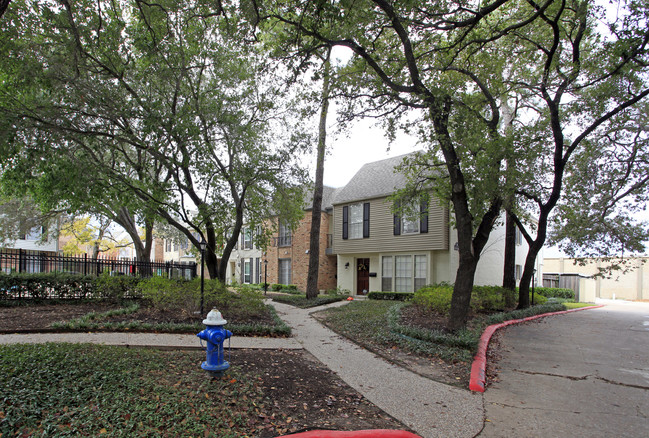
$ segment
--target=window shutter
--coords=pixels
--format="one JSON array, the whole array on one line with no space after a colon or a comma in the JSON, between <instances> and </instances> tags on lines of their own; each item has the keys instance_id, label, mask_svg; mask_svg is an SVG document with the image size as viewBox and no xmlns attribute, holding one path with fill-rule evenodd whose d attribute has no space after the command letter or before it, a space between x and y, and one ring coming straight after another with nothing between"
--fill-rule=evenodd
<instances>
[{"instance_id":1,"label":"window shutter","mask_svg":"<svg viewBox=\"0 0 649 438\"><path fill-rule=\"evenodd\" d=\"M363 238L369 238L370 236L369 229L370 203L368 202L363 204Z\"/></svg>"},{"instance_id":2,"label":"window shutter","mask_svg":"<svg viewBox=\"0 0 649 438\"><path fill-rule=\"evenodd\" d=\"M392 233L396 236L401 234L401 217L399 213L398 212L394 214L394 233ZM396 202L395 206L397 210L401 206L397 203Z\"/></svg>"},{"instance_id":3,"label":"window shutter","mask_svg":"<svg viewBox=\"0 0 649 438\"><path fill-rule=\"evenodd\" d=\"M348 224L349 208L348 206L344 206L342 212L343 216L342 221L343 221L342 226L342 238L344 239L348 239Z\"/></svg>"},{"instance_id":4,"label":"window shutter","mask_svg":"<svg viewBox=\"0 0 649 438\"><path fill-rule=\"evenodd\" d=\"M420 233L428 233L428 202L426 199L422 199L420 206L420 214L421 212L420 221Z\"/></svg>"}]
</instances>

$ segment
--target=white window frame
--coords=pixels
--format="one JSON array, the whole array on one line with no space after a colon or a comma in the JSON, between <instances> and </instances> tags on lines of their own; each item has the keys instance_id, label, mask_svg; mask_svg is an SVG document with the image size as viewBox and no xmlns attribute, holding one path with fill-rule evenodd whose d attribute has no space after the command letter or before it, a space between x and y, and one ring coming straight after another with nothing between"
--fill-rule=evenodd
<instances>
[{"instance_id":1,"label":"white window frame","mask_svg":"<svg viewBox=\"0 0 649 438\"><path fill-rule=\"evenodd\" d=\"M392 292L394 280L393 277L394 263L393 256L382 256L382 265L381 290L385 292ZM390 281L389 282L389 287L386 287L386 282Z\"/></svg>"},{"instance_id":2,"label":"white window frame","mask_svg":"<svg viewBox=\"0 0 649 438\"><path fill-rule=\"evenodd\" d=\"M349 239L363 239L363 228L364 208L363 203L357 203L349 206L348 233Z\"/></svg>"},{"instance_id":3,"label":"white window frame","mask_svg":"<svg viewBox=\"0 0 649 438\"><path fill-rule=\"evenodd\" d=\"M251 270L252 266L251 259L244 259L243 262L243 279L245 284L250 284L252 280L252 274Z\"/></svg>"},{"instance_id":4,"label":"white window frame","mask_svg":"<svg viewBox=\"0 0 649 438\"><path fill-rule=\"evenodd\" d=\"M394 255L385 255L381 257L381 287L384 292L414 292L428 283L428 255L424 254L398 254ZM388 291L384 285L388 280L390 283L390 288ZM400 263L406 266L399 266ZM403 270L404 267L408 275Z\"/></svg>"},{"instance_id":5,"label":"white window frame","mask_svg":"<svg viewBox=\"0 0 649 438\"><path fill-rule=\"evenodd\" d=\"M417 215L414 219L406 216L407 215L401 215L401 235L416 234L420 234L420 225L421 219ZM411 202L408 206L408 210L413 211L417 207L416 211L419 211L419 203Z\"/></svg>"},{"instance_id":6,"label":"white window frame","mask_svg":"<svg viewBox=\"0 0 649 438\"><path fill-rule=\"evenodd\" d=\"M278 262L278 267L279 271L278 279L280 284L292 284L292 259L288 258L280 258Z\"/></svg>"}]
</instances>

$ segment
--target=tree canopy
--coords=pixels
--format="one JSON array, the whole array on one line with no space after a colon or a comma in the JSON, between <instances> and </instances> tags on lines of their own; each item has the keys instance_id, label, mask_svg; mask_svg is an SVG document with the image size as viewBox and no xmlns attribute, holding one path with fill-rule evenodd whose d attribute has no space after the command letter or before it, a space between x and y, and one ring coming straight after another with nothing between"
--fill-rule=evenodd
<instances>
[{"instance_id":1,"label":"tree canopy","mask_svg":"<svg viewBox=\"0 0 649 438\"><path fill-rule=\"evenodd\" d=\"M12 132L10 158L2 171L7 177L26 172L40 182L51 178L59 189L60 198L95 206L106 197L149 218L152 214L181 230L196 247L203 238L207 243L206 262L211 276L224 279L228 257L238 238L245 212L258 220L278 211L294 213L300 198L293 195L303 178L297 159L307 145L303 136L272 71L251 45L241 44L242 37L228 18L215 13L200 2L187 6L182 2L168 1L151 5L144 2L69 2L62 0L34 4L15 1L1 23L2 31L24 35L3 47L6 64L27 74L29 84L22 83L21 75L9 75L2 88L1 109ZM92 181L77 188L75 174ZM216 253L222 250L222 259L217 262Z\"/></svg>"}]
</instances>

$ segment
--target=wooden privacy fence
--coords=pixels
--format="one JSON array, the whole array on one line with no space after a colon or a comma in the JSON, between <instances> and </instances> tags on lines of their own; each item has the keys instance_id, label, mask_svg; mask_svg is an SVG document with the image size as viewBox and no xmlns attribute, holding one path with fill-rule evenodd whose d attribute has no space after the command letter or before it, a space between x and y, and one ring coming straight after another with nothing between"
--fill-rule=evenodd
<instances>
[{"instance_id":1,"label":"wooden privacy fence","mask_svg":"<svg viewBox=\"0 0 649 438\"><path fill-rule=\"evenodd\" d=\"M58 272L74 274L98 276L106 272L110 275L123 275L147 277L155 275L164 275L170 278L178 278L193 279L197 274L197 264L193 262L174 262L138 261L134 259L121 259L102 257L95 259L89 258L87 254L76 256L69 256L61 255L55 252L14 249L0 249L0 271L6 273L45 273Z\"/></svg>"}]
</instances>

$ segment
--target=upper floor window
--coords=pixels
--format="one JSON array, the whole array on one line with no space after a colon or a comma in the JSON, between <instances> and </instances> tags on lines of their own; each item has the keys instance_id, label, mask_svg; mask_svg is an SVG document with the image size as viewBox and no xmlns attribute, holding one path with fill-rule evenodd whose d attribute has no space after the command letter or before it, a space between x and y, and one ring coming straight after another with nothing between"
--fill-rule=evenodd
<instances>
[{"instance_id":1,"label":"upper floor window","mask_svg":"<svg viewBox=\"0 0 649 438\"><path fill-rule=\"evenodd\" d=\"M369 224L370 202L366 203L360 203L343 207L343 222L342 239L354 239L369 238Z\"/></svg>"},{"instance_id":2,"label":"upper floor window","mask_svg":"<svg viewBox=\"0 0 649 438\"><path fill-rule=\"evenodd\" d=\"M252 249L253 245L252 244L252 229L250 228L245 228L242 230L241 237L241 249Z\"/></svg>"},{"instance_id":3,"label":"upper floor window","mask_svg":"<svg viewBox=\"0 0 649 438\"><path fill-rule=\"evenodd\" d=\"M290 226L284 222L280 222L279 228L278 243L279 247L291 246L292 242L292 232Z\"/></svg>"},{"instance_id":4,"label":"upper floor window","mask_svg":"<svg viewBox=\"0 0 649 438\"><path fill-rule=\"evenodd\" d=\"M44 233L44 227L40 226L36 226L36 227L31 228L28 232L21 236L24 240L39 240Z\"/></svg>"},{"instance_id":5,"label":"upper floor window","mask_svg":"<svg viewBox=\"0 0 649 438\"><path fill-rule=\"evenodd\" d=\"M515 230L516 231L515 235L515 239L516 245L522 245L523 243L523 237L522 233L518 227L516 227Z\"/></svg>"},{"instance_id":6,"label":"upper floor window","mask_svg":"<svg viewBox=\"0 0 649 438\"><path fill-rule=\"evenodd\" d=\"M426 200L422 199L418 209L419 213L418 217L414 217L414 218L404 214L394 214L394 235L411 234L428 233L428 204ZM412 211L417 207L413 204L406 210Z\"/></svg>"}]
</instances>

